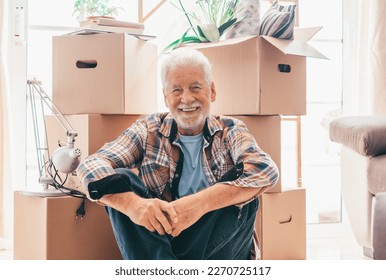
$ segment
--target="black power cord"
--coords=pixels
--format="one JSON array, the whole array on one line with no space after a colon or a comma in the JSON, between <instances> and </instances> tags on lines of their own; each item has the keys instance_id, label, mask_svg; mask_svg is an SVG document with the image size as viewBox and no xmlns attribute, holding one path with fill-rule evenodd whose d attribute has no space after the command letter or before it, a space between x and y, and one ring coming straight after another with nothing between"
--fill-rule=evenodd
<instances>
[{"instance_id":1,"label":"black power cord","mask_svg":"<svg viewBox=\"0 0 386 280\"><path fill-rule=\"evenodd\" d=\"M86 199L83 198L81 203L77 210L76 211L76 218L80 217L82 220L84 215L85 216L86 213L85 208L85 203Z\"/></svg>"},{"instance_id":2,"label":"black power cord","mask_svg":"<svg viewBox=\"0 0 386 280\"><path fill-rule=\"evenodd\" d=\"M48 175L52 178L53 182L52 186L63 193L69 196L82 199L87 199L87 196L83 193L79 191L71 189L71 188L65 186L65 184L68 178L68 174L66 174L66 176L63 181L59 173L59 172L54 165L50 159L49 162L46 166L46 170Z\"/></svg>"},{"instance_id":3,"label":"black power cord","mask_svg":"<svg viewBox=\"0 0 386 280\"><path fill-rule=\"evenodd\" d=\"M52 186L66 195L69 196L76 198L82 199L80 206L77 209L75 213L76 214L76 218L80 217L82 220L86 213L85 208L85 204L87 197L86 195L81 192L77 191L65 186L65 184L68 178L68 174L67 173L64 179L64 181L61 177L58 170L57 170L52 161L53 160L50 160L45 163L44 168L46 169L46 173L51 177L53 182L51 185Z\"/></svg>"}]
</instances>

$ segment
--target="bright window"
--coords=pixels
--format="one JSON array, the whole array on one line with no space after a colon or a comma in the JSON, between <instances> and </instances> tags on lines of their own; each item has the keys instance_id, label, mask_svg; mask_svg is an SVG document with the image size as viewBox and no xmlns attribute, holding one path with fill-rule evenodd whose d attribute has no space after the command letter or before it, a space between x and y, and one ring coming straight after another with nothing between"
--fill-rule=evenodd
<instances>
[{"instance_id":1,"label":"bright window","mask_svg":"<svg viewBox=\"0 0 386 280\"><path fill-rule=\"evenodd\" d=\"M340 222L341 218L340 173L337 146L329 141L328 130L328 122L340 114L342 109L342 1L332 0L321 1L317 0L299 0L299 26L324 26L310 43L328 57L328 60L308 59L307 64L307 115L302 118L302 136L301 140L302 160L302 185L307 188L307 223Z\"/></svg>"}]
</instances>

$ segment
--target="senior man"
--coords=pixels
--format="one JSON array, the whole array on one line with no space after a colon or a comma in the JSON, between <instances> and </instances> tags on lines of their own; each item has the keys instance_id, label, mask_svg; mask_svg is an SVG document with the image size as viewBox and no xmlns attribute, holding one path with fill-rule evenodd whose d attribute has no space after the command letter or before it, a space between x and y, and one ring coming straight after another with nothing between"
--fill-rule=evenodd
<instances>
[{"instance_id":1,"label":"senior man","mask_svg":"<svg viewBox=\"0 0 386 280\"><path fill-rule=\"evenodd\" d=\"M86 158L77 169L78 175L88 191L89 198L105 205L110 219L117 243L124 259L249 259L253 241L254 224L258 203L257 197L277 182L279 176L277 167L268 154L261 150L253 137L242 122L234 118L210 114L211 103L216 100L216 91L209 61L201 52L188 48L180 48L173 51L165 57L161 69L161 75L165 103L170 112L156 113L143 117L121 134L115 141L105 144L100 150ZM129 169L138 168L138 176Z\"/></svg>"}]
</instances>

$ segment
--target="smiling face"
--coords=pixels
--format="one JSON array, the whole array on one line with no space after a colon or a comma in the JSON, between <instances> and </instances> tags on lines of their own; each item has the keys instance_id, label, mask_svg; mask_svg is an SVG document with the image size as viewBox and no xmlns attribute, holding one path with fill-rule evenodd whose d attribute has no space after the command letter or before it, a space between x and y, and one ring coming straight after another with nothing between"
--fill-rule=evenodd
<instances>
[{"instance_id":1,"label":"smiling face","mask_svg":"<svg viewBox=\"0 0 386 280\"><path fill-rule=\"evenodd\" d=\"M181 67L168 71L166 78L166 84L163 90L166 105L176 120L179 133L183 135L196 135L202 132L206 120L210 114L210 103L215 101L216 95L215 87L212 81L210 85L206 82L204 72L202 69L195 67Z\"/></svg>"}]
</instances>

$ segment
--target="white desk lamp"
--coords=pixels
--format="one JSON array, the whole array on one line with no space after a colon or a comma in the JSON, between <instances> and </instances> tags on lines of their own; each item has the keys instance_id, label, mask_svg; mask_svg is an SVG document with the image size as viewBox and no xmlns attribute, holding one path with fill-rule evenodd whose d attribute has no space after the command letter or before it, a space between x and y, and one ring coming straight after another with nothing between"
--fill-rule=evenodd
<instances>
[{"instance_id":1,"label":"white desk lamp","mask_svg":"<svg viewBox=\"0 0 386 280\"><path fill-rule=\"evenodd\" d=\"M66 179L69 173L70 174L74 172L79 165L81 153L80 149L74 147L75 138L79 135L72 127L57 107L45 92L41 86L41 82L35 78L27 81L27 84L29 88L31 107L33 117L34 133L38 160L39 174L39 181L42 185L44 189L40 192L34 191L22 192L25 194L37 196L59 196L68 195L83 198L87 197L82 193L72 189L64 185L66 180L62 180L59 174L59 172L66 174ZM45 145L41 143L37 110L35 99L37 95L50 109L65 131L67 136L67 141L62 147L63 143L58 142L60 147L53 152L52 157L49 156L49 151L47 147L47 134L45 125L45 121L43 118L43 126L45 137ZM43 104L41 104L43 117L44 119L44 111Z\"/></svg>"}]
</instances>

